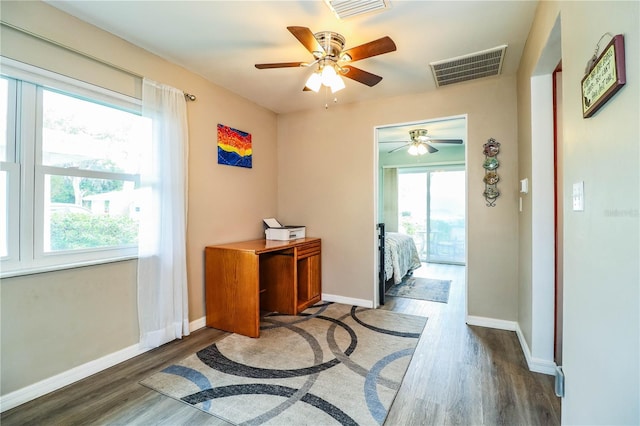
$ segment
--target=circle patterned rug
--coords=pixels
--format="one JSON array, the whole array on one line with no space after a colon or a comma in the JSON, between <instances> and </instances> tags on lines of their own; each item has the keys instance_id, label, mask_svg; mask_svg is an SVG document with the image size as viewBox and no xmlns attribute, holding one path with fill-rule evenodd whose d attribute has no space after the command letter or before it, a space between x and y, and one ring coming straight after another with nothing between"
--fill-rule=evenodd
<instances>
[{"instance_id":1,"label":"circle patterned rug","mask_svg":"<svg viewBox=\"0 0 640 426\"><path fill-rule=\"evenodd\" d=\"M261 319L261 338L253 338L232 334L142 381L141 384L234 424L359 425L377 425L383 423L406 371L427 318L333 303L319 303L296 316L269 314Z\"/></svg>"}]
</instances>

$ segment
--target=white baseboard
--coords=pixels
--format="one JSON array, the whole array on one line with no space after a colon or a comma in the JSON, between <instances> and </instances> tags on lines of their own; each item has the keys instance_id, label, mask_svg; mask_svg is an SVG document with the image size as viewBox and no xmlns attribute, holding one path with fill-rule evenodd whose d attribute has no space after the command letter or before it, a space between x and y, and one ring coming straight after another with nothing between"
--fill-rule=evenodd
<instances>
[{"instance_id":1,"label":"white baseboard","mask_svg":"<svg viewBox=\"0 0 640 426\"><path fill-rule=\"evenodd\" d=\"M85 378L96 373L148 351L150 349L141 349L138 343L131 346L68 370L5 395L0 396L0 413L10 409Z\"/></svg>"},{"instance_id":2,"label":"white baseboard","mask_svg":"<svg viewBox=\"0 0 640 426\"><path fill-rule=\"evenodd\" d=\"M516 333L525 356L526 361L530 371L555 376L556 372L556 365L554 361L533 357L527 343L523 333L518 323L517 326Z\"/></svg>"},{"instance_id":3,"label":"white baseboard","mask_svg":"<svg viewBox=\"0 0 640 426\"><path fill-rule=\"evenodd\" d=\"M515 331L524 354L529 370L535 372L551 375L555 375L556 367L555 362L533 357L519 325L517 322L483 317L471 316L467 316L466 323L470 325L492 328L510 331Z\"/></svg>"},{"instance_id":4,"label":"white baseboard","mask_svg":"<svg viewBox=\"0 0 640 426\"><path fill-rule=\"evenodd\" d=\"M474 316L470 316L468 315L465 322L469 325L478 326L503 330L511 331L515 331L517 327L517 323L514 321L510 321L491 318Z\"/></svg>"},{"instance_id":5,"label":"white baseboard","mask_svg":"<svg viewBox=\"0 0 640 426\"><path fill-rule=\"evenodd\" d=\"M146 352L153 348L141 348L139 344L135 344L121 350L91 361L30 385L7 394L0 396L0 413L9 410L39 397L97 373ZM207 324L204 316L202 318L192 321L189 325L190 331L194 331L203 327Z\"/></svg>"},{"instance_id":6,"label":"white baseboard","mask_svg":"<svg viewBox=\"0 0 640 426\"><path fill-rule=\"evenodd\" d=\"M190 321L189 328L190 332L192 332L201 328L204 328L206 325L206 316L202 317L191 322Z\"/></svg>"},{"instance_id":7,"label":"white baseboard","mask_svg":"<svg viewBox=\"0 0 640 426\"><path fill-rule=\"evenodd\" d=\"M335 295L328 294L322 293L322 300L325 301L359 306L367 308L373 308L373 302L370 300L352 298Z\"/></svg>"}]
</instances>

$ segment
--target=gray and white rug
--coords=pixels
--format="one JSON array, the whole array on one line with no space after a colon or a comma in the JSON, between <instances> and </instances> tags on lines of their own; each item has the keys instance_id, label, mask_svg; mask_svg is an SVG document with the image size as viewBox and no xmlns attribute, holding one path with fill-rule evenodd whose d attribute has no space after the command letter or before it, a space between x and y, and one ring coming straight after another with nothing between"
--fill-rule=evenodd
<instances>
[{"instance_id":1,"label":"gray and white rug","mask_svg":"<svg viewBox=\"0 0 640 426\"><path fill-rule=\"evenodd\" d=\"M448 303L451 280L443 280L410 276L404 278L401 282L390 287L385 294L391 296L403 297L430 301L444 303Z\"/></svg>"},{"instance_id":2,"label":"gray and white rug","mask_svg":"<svg viewBox=\"0 0 640 426\"><path fill-rule=\"evenodd\" d=\"M406 371L427 318L333 303L320 303L297 316L272 314L262 318L260 339L233 334L144 380L142 384L166 395L180 400L234 424L313 425L382 425Z\"/></svg>"}]
</instances>

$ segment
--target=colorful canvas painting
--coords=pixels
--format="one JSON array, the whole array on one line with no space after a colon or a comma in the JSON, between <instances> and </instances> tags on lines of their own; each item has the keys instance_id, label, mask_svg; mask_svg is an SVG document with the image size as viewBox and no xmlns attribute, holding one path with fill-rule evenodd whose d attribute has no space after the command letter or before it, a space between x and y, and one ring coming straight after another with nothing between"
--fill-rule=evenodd
<instances>
[{"instance_id":1,"label":"colorful canvas painting","mask_svg":"<svg viewBox=\"0 0 640 426\"><path fill-rule=\"evenodd\" d=\"M251 134L219 124L217 125L218 140L218 164L222 164L248 168L252 168L252 145Z\"/></svg>"}]
</instances>

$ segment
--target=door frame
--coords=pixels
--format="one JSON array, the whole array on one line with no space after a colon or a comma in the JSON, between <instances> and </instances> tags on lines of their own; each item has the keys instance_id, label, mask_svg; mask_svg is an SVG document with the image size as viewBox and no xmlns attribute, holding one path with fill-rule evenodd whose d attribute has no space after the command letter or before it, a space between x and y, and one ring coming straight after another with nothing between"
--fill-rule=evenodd
<instances>
[{"instance_id":1,"label":"door frame","mask_svg":"<svg viewBox=\"0 0 640 426\"><path fill-rule=\"evenodd\" d=\"M372 231L374 244L374 269L372 272L372 285L371 289L373 296L373 307L376 308L380 306L381 298L379 295L380 289L380 285L384 285L379 278L380 264L381 257L379 251L378 225L380 222L380 217L379 213L380 207L380 192L382 189L380 183L380 172L378 130L385 128L404 126L427 126L432 123L456 119L464 119L465 123L464 136L464 157L465 183L465 247L469 248L468 239L468 229L469 221L468 214L469 188L468 157L468 135L469 121L468 114L458 114L460 115L446 116L436 118L374 126L373 131L373 207L373 223L375 224ZM465 278L465 304L465 317L467 314L467 281ZM468 265L468 249L465 249L465 273ZM433 165L448 165L452 163L443 162L441 163L430 163ZM461 165L457 161L455 165Z\"/></svg>"}]
</instances>

